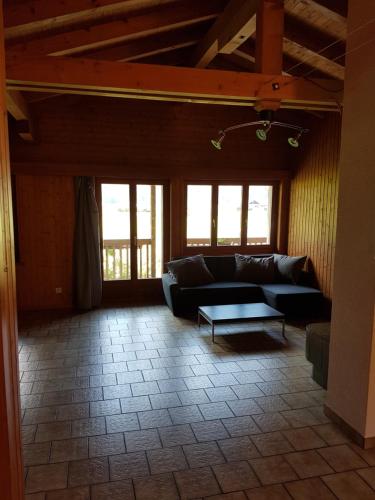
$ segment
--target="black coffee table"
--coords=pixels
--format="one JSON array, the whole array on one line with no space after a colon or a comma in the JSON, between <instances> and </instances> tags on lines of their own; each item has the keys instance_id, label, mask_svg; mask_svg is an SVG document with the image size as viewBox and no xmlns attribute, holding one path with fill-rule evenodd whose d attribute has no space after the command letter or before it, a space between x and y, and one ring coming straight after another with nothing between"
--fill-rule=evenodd
<instances>
[{"instance_id":1,"label":"black coffee table","mask_svg":"<svg viewBox=\"0 0 375 500\"><path fill-rule=\"evenodd\" d=\"M233 322L255 321L266 320L282 320L282 335L285 339L285 315L282 313L264 303L250 303L248 304L236 304L224 305L202 306L198 307L198 327L200 327L202 316L212 327L212 341L215 342L214 338L215 332L215 325L220 323Z\"/></svg>"}]
</instances>

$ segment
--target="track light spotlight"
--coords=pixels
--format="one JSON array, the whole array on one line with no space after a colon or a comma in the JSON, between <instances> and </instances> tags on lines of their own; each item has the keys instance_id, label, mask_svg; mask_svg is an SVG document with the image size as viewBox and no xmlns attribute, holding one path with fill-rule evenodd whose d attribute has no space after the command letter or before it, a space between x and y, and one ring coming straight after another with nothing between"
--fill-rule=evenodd
<instances>
[{"instance_id":1,"label":"track light spotlight","mask_svg":"<svg viewBox=\"0 0 375 500\"><path fill-rule=\"evenodd\" d=\"M301 131L294 137L289 137L288 140L289 145L294 148L298 148L299 146L299 140L302 134L302 131Z\"/></svg>"},{"instance_id":2,"label":"track light spotlight","mask_svg":"<svg viewBox=\"0 0 375 500\"><path fill-rule=\"evenodd\" d=\"M256 129L256 136L259 140L264 141L268 140L267 139L267 135L271 127L271 123L264 122L263 125L266 128L261 129L261 128Z\"/></svg>"},{"instance_id":3,"label":"track light spotlight","mask_svg":"<svg viewBox=\"0 0 375 500\"><path fill-rule=\"evenodd\" d=\"M222 148L222 143L225 137L225 134L221 132L218 139L213 139L212 138L211 143L216 149L221 150Z\"/></svg>"},{"instance_id":4,"label":"track light spotlight","mask_svg":"<svg viewBox=\"0 0 375 500\"><path fill-rule=\"evenodd\" d=\"M213 139L209 142L217 149L222 150L222 143L227 133L236 130L251 126L257 126L256 133L256 137L263 142L267 140L269 131L270 131L271 127L279 127L286 128L293 131L295 135L288 138L289 145L294 148L298 148L300 139L303 134L309 132L309 130L297 125L274 121L273 116L273 110L263 110L259 113L261 120L237 124L226 128L219 131L219 135L217 139Z\"/></svg>"}]
</instances>

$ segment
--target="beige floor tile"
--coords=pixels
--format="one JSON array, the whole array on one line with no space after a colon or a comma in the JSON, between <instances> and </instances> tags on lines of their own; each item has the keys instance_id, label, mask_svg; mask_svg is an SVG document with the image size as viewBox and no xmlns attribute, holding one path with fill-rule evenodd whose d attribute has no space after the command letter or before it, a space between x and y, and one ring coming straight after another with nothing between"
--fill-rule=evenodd
<instances>
[{"instance_id":1,"label":"beige floor tile","mask_svg":"<svg viewBox=\"0 0 375 500\"><path fill-rule=\"evenodd\" d=\"M98 417L94 418L88 418L76 420L71 423L72 427L72 437L81 437L97 435L104 434L106 433L106 426L104 417ZM52 433L52 430L48 431Z\"/></svg>"},{"instance_id":2,"label":"beige floor tile","mask_svg":"<svg viewBox=\"0 0 375 500\"><path fill-rule=\"evenodd\" d=\"M132 452L144 450L149 450L159 448L161 448L161 444L158 432L156 429L148 429L150 430L135 431L129 432L125 432L125 437L126 449L128 452Z\"/></svg>"},{"instance_id":3,"label":"beige floor tile","mask_svg":"<svg viewBox=\"0 0 375 500\"><path fill-rule=\"evenodd\" d=\"M282 432L278 432L265 433L251 436L251 439L259 451L262 456L268 456L286 453L293 451L293 448L286 438L280 433Z\"/></svg>"},{"instance_id":4,"label":"beige floor tile","mask_svg":"<svg viewBox=\"0 0 375 500\"><path fill-rule=\"evenodd\" d=\"M283 417L287 420L292 427L303 427L312 425L316 425L321 423L317 417L311 413L309 409L293 409L295 410L283 411L282 413Z\"/></svg>"},{"instance_id":5,"label":"beige floor tile","mask_svg":"<svg viewBox=\"0 0 375 500\"><path fill-rule=\"evenodd\" d=\"M68 467L68 463L63 463L59 464L53 464L30 467L28 471L26 482L26 493L30 493L42 491L48 491L67 487Z\"/></svg>"},{"instance_id":6,"label":"beige floor tile","mask_svg":"<svg viewBox=\"0 0 375 500\"><path fill-rule=\"evenodd\" d=\"M207 497L205 497L205 500L247 500L247 495L243 492L234 492L230 493L226 493Z\"/></svg>"},{"instance_id":7,"label":"beige floor tile","mask_svg":"<svg viewBox=\"0 0 375 500\"><path fill-rule=\"evenodd\" d=\"M253 459L249 461L250 464L263 485L275 484L298 479L297 475L288 463L282 456L274 456L265 458Z\"/></svg>"},{"instance_id":8,"label":"beige floor tile","mask_svg":"<svg viewBox=\"0 0 375 500\"><path fill-rule=\"evenodd\" d=\"M371 467L371 468L362 469L357 471L358 474L375 490L375 467Z\"/></svg>"},{"instance_id":9,"label":"beige floor tile","mask_svg":"<svg viewBox=\"0 0 375 500\"><path fill-rule=\"evenodd\" d=\"M181 424L183 425L178 425L160 428L159 433L163 446L167 447L172 446L182 445L195 443L196 439L191 427L187 424Z\"/></svg>"},{"instance_id":10,"label":"beige floor tile","mask_svg":"<svg viewBox=\"0 0 375 500\"><path fill-rule=\"evenodd\" d=\"M114 455L117 454L125 453L124 435L121 432L116 434L110 434L98 436L94 436L89 438L89 454L90 458L94 457Z\"/></svg>"},{"instance_id":11,"label":"beige floor tile","mask_svg":"<svg viewBox=\"0 0 375 500\"><path fill-rule=\"evenodd\" d=\"M22 444L25 445L30 444L35 441L34 440L36 434L37 426L38 425L28 425L24 426L21 426L21 430Z\"/></svg>"},{"instance_id":12,"label":"beige floor tile","mask_svg":"<svg viewBox=\"0 0 375 500\"><path fill-rule=\"evenodd\" d=\"M57 462L61 462L73 460L78 460L88 458L88 438L74 438L72 439L56 441L52 442L51 459L51 463Z\"/></svg>"},{"instance_id":13,"label":"beige floor tile","mask_svg":"<svg viewBox=\"0 0 375 500\"><path fill-rule=\"evenodd\" d=\"M35 437L35 442L39 442L50 441L60 439L66 439L71 437L71 422L52 422L50 423L42 423L38 425Z\"/></svg>"},{"instance_id":14,"label":"beige floor tile","mask_svg":"<svg viewBox=\"0 0 375 500\"><path fill-rule=\"evenodd\" d=\"M156 475L148 478L134 479L134 486L137 500L148 500L152 499L165 500L176 500L180 499L177 489L175 481L172 474L166 474L162 475Z\"/></svg>"},{"instance_id":15,"label":"beige floor tile","mask_svg":"<svg viewBox=\"0 0 375 500\"><path fill-rule=\"evenodd\" d=\"M210 466L217 464L223 463L225 461L223 455L220 450L216 442L210 442L206 443L201 443L182 446L189 465L192 468L197 468L201 467Z\"/></svg>"},{"instance_id":16,"label":"beige floor tile","mask_svg":"<svg viewBox=\"0 0 375 500\"><path fill-rule=\"evenodd\" d=\"M63 490L50 492L47 495L46 500L90 500L90 492L89 487L80 487L78 488L71 488Z\"/></svg>"},{"instance_id":17,"label":"beige floor tile","mask_svg":"<svg viewBox=\"0 0 375 500\"><path fill-rule=\"evenodd\" d=\"M213 420L211 421L207 421L192 423L191 426L196 437L199 442L209 441L221 439L229 438L229 434L220 420Z\"/></svg>"},{"instance_id":18,"label":"beige floor tile","mask_svg":"<svg viewBox=\"0 0 375 500\"><path fill-rule=\"evenodd\" d=\"M50 460L50 455L51 445L50 441L45 443L35 443L23 446L23 456L24 466L48 464Z\"/></svg>"},{"instance_id":19,"label":"beige floor tile","mask_svg":"<svg viewBox=\"0 0 375 500\"><path fill-rule=\"evenodd\" d=\"M266 486L264 487L251 489L246 491L247 495L250 500L290 500L291 498L288 493L282 485L273 485L271 486Z\"/></svg>"},{"instance_id":20,"label":"beige floor tile","mask_svg":"<svg viewBox=\"0 0 375 500\"><path fill-rule=\"evenodd\" d=\"M289 492L294 500L333 500L336 498L323 482L320 478L311 478L284 484L286 488Z\"/></svg>"},{"instance_id":21,"label":"beige floor tile","mask_svg":"<svg viewBox=\"0 0 375 500\"><path fill-rule=\"evenodd\" d=\"M214 466L213 469L220 486L224 493L241 490L255 487L260 485L254 473L247 462L242 461L240 462L233 462Z\"/></svg>"},{"instance_id":22,"label":"beige floor tile","mask_svg":"<svg viewBox=\"0 0 375 500\"><path fill-rule=\"evenodd\" d=\"M290 427L286 419L279 413L264 413L266 414L254 415L252 417L255 422L263 432L270 432L284 429L288 429Z\"/></svg>"},{"instance_id":23,"label":"beige floor tile","mask_svg":"<svg viewBox=\"0 0 375 500\"><path fill-rule=\"evenodd\" d=\"M184 454L181 447L174 447L172 448L165 448L158 450L152 450L147 452L147 455L151 473L152 475L157 474L161 474L180 470L187 469L188 467Z\"/></svg>"},{"instance_id":24,"label":"beige floor tile","mask_svg":"<svg viewBox=\"0 0 375 500\"><path fill-rule=\"evenodd\" d=\"M44 492L42 493L38 493L26 494L25 496L25 500L45 500L45 494Z\"/></svg>"},{"instance_id":25,"label":"beige floor tile","mask_svg":"<svg viewBox=\"0 0 375 500\"><path fill-rule=\"evenodd\" d=\"M231 438L218 441L219 446L227 461L235 461L248 460L252 458L255 458L260 456L258 451L248 436L242 436L244 437Z\"/></svg>"},{"instance_id":26,"label":"beige floor tile","mask_svg":"<svg viewBox=\"0 0 375 500\"><path fill-rule=\"evenodd\" d=\"M212 471L209 467L183 471L174 473L181 499L193 499L215 495L220 493L220 489Z\"/></svg>"},{"instance_id":27,"label":"beige floor tile","mask_svg":"<svg viewBox=\"0 0 375 500\"><path fill-rule=\"evenodd\" d=\"M314 426L314 430L327 444L332 446L342 444L349 442L349 440L340 430L335 424L331 423L329 424L323 424Z\"/></svg>"},{"instance_id":28,"label":"beige floor tile","mask_svg":"<svg viewBox=\"0 0 375 500\"><path fill-rule=\"evenodd\" d=\"M306 478L323 475L324 474L329 474L333 472L333 470L321 456L315 451L302 451L283 455L288 462L298 474L300 478Z\"/></svg>"},{"instance_id":29,"label":"beige floor tile","mask_svg":"<svg viewBox=\"0 0 375 500\"><path fill-rule=\"evenodd\" d=\"M352 471L348 472L339 473L322 477L322 479L326 484L340 500L375 500L375 492L354 472Z\"/></svg>"},{"instance_id":30,"label":"beige floor tile","mask_svg":"<svg viewBox=\"0 0 375 500\"><path fill-rule=\"evenodd\" d=\"M344 444L333 447L323 448L319 450L320 455L324 457L324 458L336 472L342 472L368 466L367 465L366 462L347 445Z\"/></svg>"},{"instance_id":31,"label":"beige floor tile","mask_svg":"<svg viewBox=\"0 0 375 500\"><path fill-rule=\"evenodd\" d=\"M298 451L324 447L326 443L316 434L312 428L300 428L298 429L294 429L283 431L283 434L293 446Z\"/></svg>"},{"instance_id":32,"label":"beige floor tile","mask_svg":"<svg viewBox=\"0 0 375 500\"><path fill-rule=\"evenodd\" d=\"M113 482L95 485L91 487L91 500L134 500L134 495L133 488L131 480L125 480L121 481L115 481Z\"/></svg>"},{"instance_id":33,"label":"beige floor tile","mask_svg":"<svg viewBox=\"0 0 375 500\"><path fill-rule=\"evenodd\" d=\"M365 449L363 449L356 445L352 443L350 443L350 447L368 463L368 465L375 466L375 448Z\"/></svg>"},{"instance_id":34,"label":"beige floor tile","mask_svg":"<svg viewBox=\"0 0 375 500\"><path fill-rule=\"evenodd\" d=\"M86 485L109 481L109 476L108 459L106 458L98 458L69 462L69 486L75 486Z\"/></svg>"},{"instance_id":35,"label":"beige floor tile","mask_svg":"<svg viewBox=\"0 0 375 500\"><path fill-rule=\"evenodd\" d=\"M117 480L148 476L149 474L149 469L145 452L136 452L134 453L130 453L119 455L110 456L108 459L109 460L110 474L111 480Z\"/></svg>"}]
</instances>

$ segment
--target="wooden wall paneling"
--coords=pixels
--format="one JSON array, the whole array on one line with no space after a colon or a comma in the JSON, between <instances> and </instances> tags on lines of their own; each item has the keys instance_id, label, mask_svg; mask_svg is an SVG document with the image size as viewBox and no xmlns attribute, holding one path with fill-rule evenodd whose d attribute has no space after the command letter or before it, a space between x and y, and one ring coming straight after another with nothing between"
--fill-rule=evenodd
<instances>
[{"instance_id":1,"label":"wooden wall paneling","mask_svg":"<svg viewBox=\"0 0 375 500\"><path fill-rule=\"evenodd\" d=\"M1 497L7 500L20 500L24 499L23 484L23 470L21 449L19 388L17 329L15 289L15 274L11 184L8 137L7 114L5 96L4 37L3 28L2 2L0 8L0 150L0 302L1 310L0 333L0 472Z\"/></svg>"},{"instance_id":2,"label":"wooden wall paneling","mask_svg":"<svg viewBox=\"0 0 375 500\"><path fill-rule=\"evenodd\" d=\"M21 163L31 163L37 168L40 163L52 174L59 164L70 165L70 172L66 171L66 175L74 175L77 164L86 166L92 170L85 175L107 175L106 168L117 166L114 176L128 175L132 169L136 174L148 176L157 171L156 176L162 177L161 170L172 176L190 174L209 177L213 171L232 172L245 170L288 170L289 166L287 154L288 148L285 138L285 131L275 129L271 141L264 144L257 140L253 130L245 129L228 134L222 151L214 150L209 141L218 134L218 130L234 124L256 119L256 113L251 109L169 103L132 101L105 98L62 96L32 104L31 110L38 127L38 142L34 144L25 143L12 133L12 166ZM290 115L280 111L280 119L288 119Z\"/></svg>"},{"instance_id":3,"label":"wooden wall paneling","mask_svg":"<svg viewBox=\"0 0 375 500\"><path fill-rule=\"evenodd\" d=\"M184 185L181 178L175 178L171 180L170 199L170 227L171 231L170 248L170 254L168 255L168 259L173 257L182 255L184 244L185 224L181 222L185 220L182 207L186 204L180 202L185 198Z\"/></svg>"},{"instance_id":4,"label":"wooden wall paneling","mask_svg":"<svg viewBox=\"0 0 375 500\"><path fill-rule=\"evenodd\" d=\"M74 190L72 177L62 176L29 176L17 175L16 179L20 259L17 269L18 289L18 303L20 308L28 310L39 309L51 309L70 308L72 304L72 258L74 223ZM62 294L56 294L56 288L62 288Z\"/></svg>"},{"instance_id":5,"label":"wooden wall paneling","mask_svg":"<svg viewBox=\"0 0 375 500\"><path fill-rule=\"evenodd\" d=\"M288 239L289 225L289 214L290 192L290 178L281 179L279 191L278 210L277 239L276 246L278 252L283 254L287 252Z\"/></svg>"},{"instance_id":6,"label":"wooden wall paneling","mask_svg":"<svg viewBox=\"0 0 375 500\"><path fill-rule=\"evenodd\" d=\"M337 194L338 160L340 144L340 131L341 121L338 117L328 116L323 122L319 121L312 124L310 136L304 150L296 161L297 165L291 185L288 252L295 255L308 255L319 285L327 298L332 298L332 282L336 227L337 209Z\"/></svg>"}]
</instances>

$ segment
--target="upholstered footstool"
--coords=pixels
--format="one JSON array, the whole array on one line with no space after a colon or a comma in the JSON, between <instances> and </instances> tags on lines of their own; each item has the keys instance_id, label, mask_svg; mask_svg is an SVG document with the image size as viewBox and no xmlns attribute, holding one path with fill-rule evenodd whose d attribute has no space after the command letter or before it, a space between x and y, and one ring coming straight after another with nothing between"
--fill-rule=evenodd
<instances>
[{"instance_id":1,"label":"upholstered footstool","mask_svg":"<svg viewBox=\"0 0 375 500\"><path fill-rule=\"evenodd\" d=\"M310 324L306 326L306 357L313 365L313 379L320 385L325 388L327 388L328 369L329 357L330 327L330 322L325 323L320 323Z\"/></svg>"}]
</instances>

